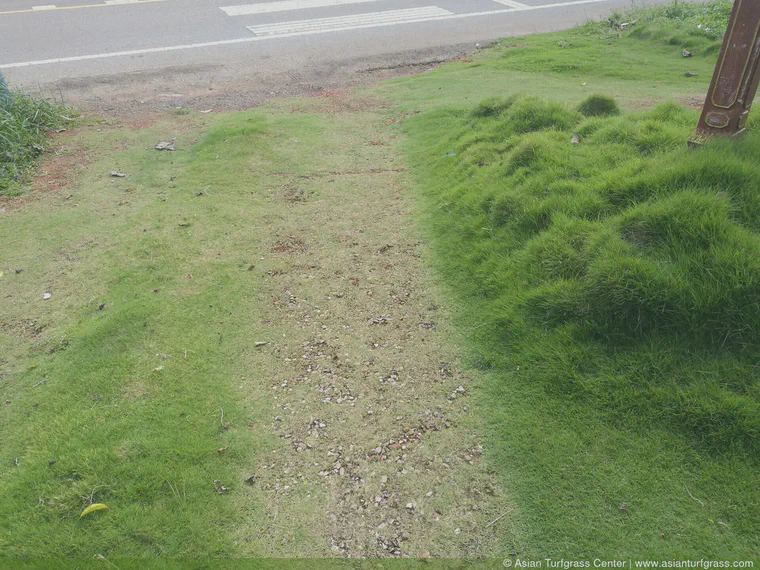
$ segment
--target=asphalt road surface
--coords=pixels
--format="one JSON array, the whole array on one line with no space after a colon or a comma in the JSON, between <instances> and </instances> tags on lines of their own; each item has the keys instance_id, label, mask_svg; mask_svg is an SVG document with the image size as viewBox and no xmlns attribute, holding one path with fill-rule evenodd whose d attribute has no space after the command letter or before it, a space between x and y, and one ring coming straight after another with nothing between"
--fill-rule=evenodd
<instances>
[{"instance_id":1,"label":"asphalt road surface","mask_svg":"<svg viewBox=\"0 0 760 570\"><path fill-rule=\"evenodd\" d=\"M209 92L228 93L227 107L246 107L267 96L296 93L358 83L422 68L453 58L498 38L566 28L629 6L630 0L363 0L0 0L0 70L13 87L104 108L129 100L138 105L177 106L209 97Z\"/></svg>"}]
</instances>

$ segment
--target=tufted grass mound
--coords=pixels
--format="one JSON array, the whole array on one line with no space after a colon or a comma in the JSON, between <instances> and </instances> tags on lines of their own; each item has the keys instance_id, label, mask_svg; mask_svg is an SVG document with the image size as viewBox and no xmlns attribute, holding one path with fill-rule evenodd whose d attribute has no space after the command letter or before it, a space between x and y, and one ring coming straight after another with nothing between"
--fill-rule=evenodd
<instances>
[{"instance_id":1,"label":"tufted grass mound","mask_svg":"<svg viewBox=\"0 0 760 570\"><path fill-rule=\"evenodd\" d=\"M448 108L415 117L406 128L413 134L412 163L418 170L439 265L463 305L462 323L472 332L471 363L489 375L482 405L490 414L497 463L518 474L510 480L523 504L530 535L541 552L604 552L619 540L633 553L736 552L752 547L759 534L749 508L725 506L758 504L757 490L752 484L760 453L760 211L760 142L756 118L750 118L750 134L740 141L716 140L699 149L686 148L699 112L674 103L663 103L647 110L619 114L587 112L586 105L618 110L616 100L596 96L575 110L572 106L527 95L483 102L472 110ZM703 512L684 492L685 480L715 501ZM713 534L717 520L732 526L734 537L722 546ZM659 529L679 527L679 538L660 542ZM730 484L719 477L727 469L733 470ZM592 531L602 520L607 527L601 534ZM637 504L635 516L629 514L629 500Z\"/></svg>"},{"instance_id":2,"label":"tufted grass mound","mask_svg":"<svg viewBox=\"0 0 760 570\"><path fill-rule=\"evenodd\" d=\"M579 105L578 110L582 115L588 117L605 116L620 115L620 109L614 98L604 95L595 94L587 98Z\"/></svg>"},{"instance_id":3,"label":"tufted grass mound","mask_svg":"<svg viewBox=\"0 0 760 570\"><path fill-rule=\"evenodd\" d=\"M637 422L660 418L700 444L722 452L729 448L760 453L760 400L754 365L760 355L760 167L760 139L753 134L740 143L716 141L697 151L685 146L694 123L695 112L671 103L618 117L584 119L559 103L519 96L501 104L501 114L483 117L476 112L467 121L470 133L453 141L458 156L441 158L441 170L458 183L443 184L439 193L441 219L464 233L455 266L479 278L469 285L501 308L490 318L498 320L505 336L518 327L536 328L547 335L569 332L598 350L629 353L650 342L683 354L699 354L693 365L683 365L663 378L649 377L626 403L614 401L615 377L592 386L549 379L547 387L559 383L573 393L602 400L610 417L622 417L635 410ZM693 386L704 383L704 360L730 358L736 365L731 379L715 374L710 390L688 394ZM581 144L570 143L574 131L581 133Z\"/></svg>"}]
</instances>

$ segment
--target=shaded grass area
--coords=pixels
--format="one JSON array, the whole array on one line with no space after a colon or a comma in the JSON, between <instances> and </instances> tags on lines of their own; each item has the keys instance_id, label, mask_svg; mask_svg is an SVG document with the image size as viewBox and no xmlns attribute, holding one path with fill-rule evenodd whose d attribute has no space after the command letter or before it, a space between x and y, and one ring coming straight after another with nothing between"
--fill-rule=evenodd
<instances>
[{"instance_id":1,"label":"shaded grass area","mask_svg":"<svg viewBox=\"0 0 760 570\"><path fill-rule=\"evenodd\" d=\"M760 546L758 456L760 436L760 384L758 376L760 313L760 165L756 115L750 118L751 132L742 142L716 141L697 151L685 148L699 112L673 102L649 105L653 82L657 92L684 100L695 90L684 83L681 47L705 48L687 62L691 69L710 70L717 39L700 33L687 34L689 43L672 40L679 27L666 13L651 13L631 31L610 33L610 23L591 24L571 31L503 43L469 64L396 85L422 102L452 75L457 87L438 104L406 121L409 160L421 191L438 267L462 306L460 321L469 334L468 362L488 375L480 406L489 415L492 458L522 508L525 553L540 556L706 556L756 558ZM506 87L496 73L523 72L519 86ZM583 100L580 79L604 95ZM606 97L622 92L623 113ZM542 81L541 96L520 94ZM501 96L477 103L488 91ZM648 31L656 24L671 34Z\"/></svg>"},{"instance_id":2,"label":"shaded grass area","mask_svg":"<svg viewBox=\"0 0 760 570\"><path fill-rule=\"evenodd\" d=\"M62 129L71 120L66 116L72 111L53 103L16 92L5 91L0 84L0 196L16 194L20 189L20 183L24 176L46 149L47 143L47 133L52 130Z\"/></svg>"},{"instance_id":3,"label":"shaded grass area","mask_svg":"<svg viewBox=\"0 0 760 570\"><path fill-rule=\"evenodd\" d=\"M256 310L247 259L262 237L254 232L229 250L230 233L211 230L238 208L234 203L217 208L205 202L198 185L229 167L227 159L199 169L197 159L205 153L229 154L214 128L196 145L171 154L145 150L172 130L167 123L148 131L92 130L78 136L79 147L122 149L96 160L68 196L43 194L24 208L11 210L0 227L4 276L0 332L1 451L0 550L3 556L230 556L234 549L230 529L252 514L235 505L234 495L245 488L242 475L256 448L246 424L255 416L234 392L243 370L240 357L251 344L237 323L249 323ZM180 146L192 141L205 126L197 119L175 132ZM106 503L110 509L80 517L81 511L91 503ZM127 178L113 181L106 174L114 166L127 172ZM247 141L262 136L263 128L246 132ZM232 131L226 137L237 143L242 136Z\"/></svg>"}]
</instances>

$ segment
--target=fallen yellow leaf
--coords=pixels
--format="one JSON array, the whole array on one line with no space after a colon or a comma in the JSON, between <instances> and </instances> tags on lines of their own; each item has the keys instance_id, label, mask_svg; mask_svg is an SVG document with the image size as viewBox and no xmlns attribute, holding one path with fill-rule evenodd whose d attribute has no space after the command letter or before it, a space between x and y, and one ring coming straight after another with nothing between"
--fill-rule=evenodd
<instances>
[{"instance_id":1,"label":"fallen yellow leaf","mask_svg":"<svg viewBox=\"0 0 760 570\"><path fill-rule=\"evenodd\" d=\"M83 512L81 513L80 518L83 517L88 514L95 511L107 509L109 508L107 505L103 504L93 504L85 508Z\"/></svg>"}]
</instances>

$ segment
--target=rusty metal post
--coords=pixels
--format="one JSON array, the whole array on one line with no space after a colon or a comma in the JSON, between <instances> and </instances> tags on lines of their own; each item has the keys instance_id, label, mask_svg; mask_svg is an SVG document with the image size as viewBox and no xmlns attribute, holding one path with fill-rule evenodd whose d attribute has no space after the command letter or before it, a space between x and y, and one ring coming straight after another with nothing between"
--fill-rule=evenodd
<instances>
[{"instance_id":1,"label":"rusty metal post","mask_svg":"<svg viewBox=\"0 0 760 570\"><path fill-rule=\"evenodd\" d=\"M735 0L734 5L723 44L698 127L693 142L699 142L714 135L735 136L743 133L752 102L757 91L760 78L760 0Z\"/></svg>"}]
</instances>

